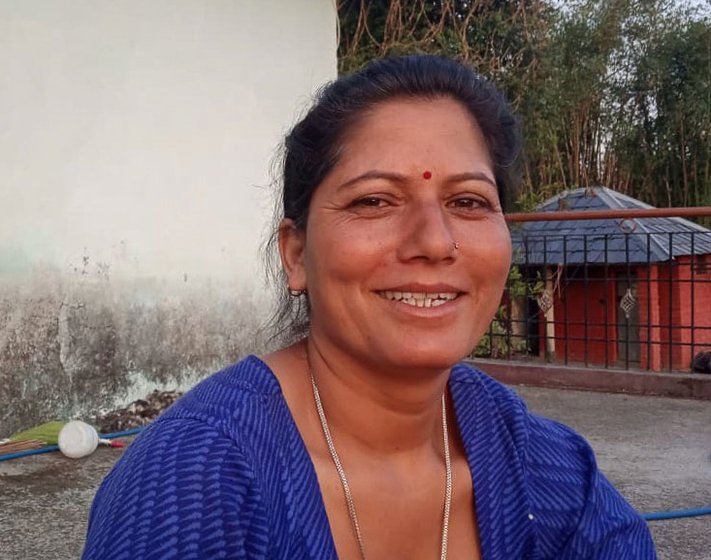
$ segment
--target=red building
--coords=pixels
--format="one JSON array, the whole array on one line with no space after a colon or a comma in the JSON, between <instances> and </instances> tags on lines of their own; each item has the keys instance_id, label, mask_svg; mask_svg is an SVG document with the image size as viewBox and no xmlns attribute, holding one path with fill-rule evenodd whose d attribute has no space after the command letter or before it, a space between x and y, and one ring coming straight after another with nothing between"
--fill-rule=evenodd
<instances>
[{"instance_id":1,"label":"red building","mask_svg":"<svg viewBox=\"0 0 711 560\"><path fill-rule=\"evenodd\" d=\"M511 227L515 261L530 284L538 284L523 313L529 351L556 362L630 368L658 371L688 370L695 352L711 349L711 231L682 218L634 218L626 219L575 220L526 222ZM536 211L643 209L652 208L639 201L603 187L565 192L543 203Z\"/></svg>"}]
</instances>

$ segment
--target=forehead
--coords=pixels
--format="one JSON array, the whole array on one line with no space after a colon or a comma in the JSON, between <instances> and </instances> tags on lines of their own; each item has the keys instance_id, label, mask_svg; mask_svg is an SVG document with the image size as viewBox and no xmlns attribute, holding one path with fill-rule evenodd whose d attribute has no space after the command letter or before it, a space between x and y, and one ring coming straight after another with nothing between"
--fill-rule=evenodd
<instances>
[{"instance_id":1,"label":"forehead","mask_svg":"<svg viewBox=\"0 0 711 560\"><path fill-rule=\"evenodd\" d=\"M353 164L365 160L374 165L403 164L410 158L420 159L420 165L445 164L455 166L466 165L467 161L477 165L487 164L491 166L488 147L480 127L466 108L456 100L444 96L432 99L416 98L399 98L379 103L364 114L350 129L344 137L341 163Z\"/></svg>"}]
</instances>

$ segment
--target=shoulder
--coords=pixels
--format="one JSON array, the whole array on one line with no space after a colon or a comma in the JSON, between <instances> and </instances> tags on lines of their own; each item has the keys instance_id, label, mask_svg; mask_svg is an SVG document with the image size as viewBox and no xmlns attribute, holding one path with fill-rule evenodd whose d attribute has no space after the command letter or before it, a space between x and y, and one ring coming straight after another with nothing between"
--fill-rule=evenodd
<instances>
[{"instance_id":1,"label":"shoulder","mask_svg":"<svg viewBox=\"0 0 711 560\"><path fill-rule=\"evenodd\" d=\"M468 399L474 399L487 415L495 415L503 424L511 439L520 459L528 471L539 469L546 471L569 468L574 471L583 474L594 466L594 456L590 447L583 437L570 428L556 421L540 416L529 411L524 401L515 391L468 364L459 364L453 372L453 382L467 387Z\"/></svg>"},{"instance_id":2,"label":"shoulder","mask_svg":"<svg viewBox=\"0 0 711 560\"><path fill-rule=\"evenodd\" d=\"M255 558L264 557L267 527L267 515L260 470L256 466L252 442L260 433L270 431L264 423L264 410L278 393L278 385L264 370L265 366L256 358L250 357L214 375L197 385L144 431L130 446L103 482L95 498L90 515L85 558L136 558L158 553L163 557L197 557L209 550L235 552L252 550Z\"/></svg>"},{"instance_id":3,"label":"shoulder","mask_svg":"<svg viewBox=\"0 0 711 560\"><path fill-rule=\"evenodd\" d=\"M159 418L164 421L168 420L191 419L210 425L230 436L237 436L235 429L242 425L241 421L251 414L257 414L259 409L268 406L270 402L281 399L281 392L278 382L269 368L257 356L250 356L208 377L188 392Z\"/></svg>"},{"instance_id":4,"label":"shoulder","mask_svg":"<svg viewBox=\"0 0 711 560\"><path fill-rule=\"evenodd\" d=\"M453 383L462 385L471 400L479 405L488 416L493 415L504 428L505 440L515 449L514 458L520 468L521 478L536 531L538 548L542 558L597 559L629 558L646 560L655 558L654 549L646 524L598 469L594 453L587 441L577 432L558 422L530 412L521 398L512 390L473 367L462 363L453 370Z\"/></svg>"},{"instance_id":5,"label":"shoulder","mask_svg":"<svg viewBox=\"0 0 711 560\"><path fill-rule=\"evenodd\" d=\"M461 415L466 420L468 408L475 409L471 411L477 415L469 420L472 423L476 422L478 428L496 432L502 437L504 433L512 444L520 461L525 461L525 456L529 445L531 416L524 402L517 393L470 364L460 363L453 368L449 386L459 407L463 409Z\"/></svg>"}]
</instances>

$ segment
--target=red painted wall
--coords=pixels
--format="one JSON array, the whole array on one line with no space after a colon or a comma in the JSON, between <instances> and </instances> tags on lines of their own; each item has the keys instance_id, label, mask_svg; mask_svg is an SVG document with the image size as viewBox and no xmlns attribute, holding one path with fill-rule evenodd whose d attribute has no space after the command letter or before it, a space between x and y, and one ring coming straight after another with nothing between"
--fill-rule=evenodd
<instances>
[{"instance_id":1,"label":"red painted wall","mask_svg":"<svg viewBox=\"0 0 711 560\"><path fill-rule=\"evenodd\" d=\"M711 263L708 255L695 257L680 257L671 263L663 263L652 266L649 280L646 271L639 269L640 306L648 313L641 317L643 324L640 335L643 346L642 368L657 371L671 369L688 371L694 354L700 350L711 349Z\"/></svg>"},{"instance_id":2,"label":"red painted wall","mask_svg":"<svg viewBox=\"0 0 711 560\"><path fill-rule=\"evenodd\" d=\"M639 352L641 369L654 371L677 370L688 371L693 357L698 351L711 349L711 255L693 257L680 257L670 263L663 263L634 267L631 273L637 284L636 292L639 317ZM556 362L586 363L600 365L616 367L618 359L618 317L624 313L618 306L616 282L618 278L624 279L628 273L624 267L609 267L605 276L605 267L594 267L587 270L587 282L582 271L569 272L556 283L554 303L556 349ZM541 324L541 356L545 354L545 320L542 313L539 317Z\"/></svg>"},{"instance_id":3,"label":"red painted wall","mask_svg":"<svg viewBox=\"0 0 711 560\"><path fill-rule=\"evenodd\" d=\"M617 359L616 335L617 309L615 302L615 273L608 268L606 281L604 267L588 268L587 277L583 271L578 271L563 278L558 282L554 302L556 350L556 361L579 363L587 363L597 365L614 365ZM541 342L541 350L546 350L544 337Z\"/></svg>"}]
</instances>

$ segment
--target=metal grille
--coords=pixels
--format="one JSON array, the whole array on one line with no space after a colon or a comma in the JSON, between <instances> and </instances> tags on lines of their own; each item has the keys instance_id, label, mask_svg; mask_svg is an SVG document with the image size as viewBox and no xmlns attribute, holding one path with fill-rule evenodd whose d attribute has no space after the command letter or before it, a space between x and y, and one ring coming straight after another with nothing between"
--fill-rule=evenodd
<instances>
[{"instance_id":1,"label":"metal grille","mask_svg":"<svg viewBox=\"0 0 711 560\"><path fill-rule=\"evenodd\" d=\"M711 231L696 225L684 229L680 219L670 231L663 231L661 222L654 223L654 227L628 227L636 222L626 218L613 233L600 231L588 222L582 233L539 231L529 232L513 223L512 236L514 247L513 266L499 312L474 353L480 357L535 361L568 365L655 371L691 371L694 356L711 348Z\"/></svg>"}]
</instances>

